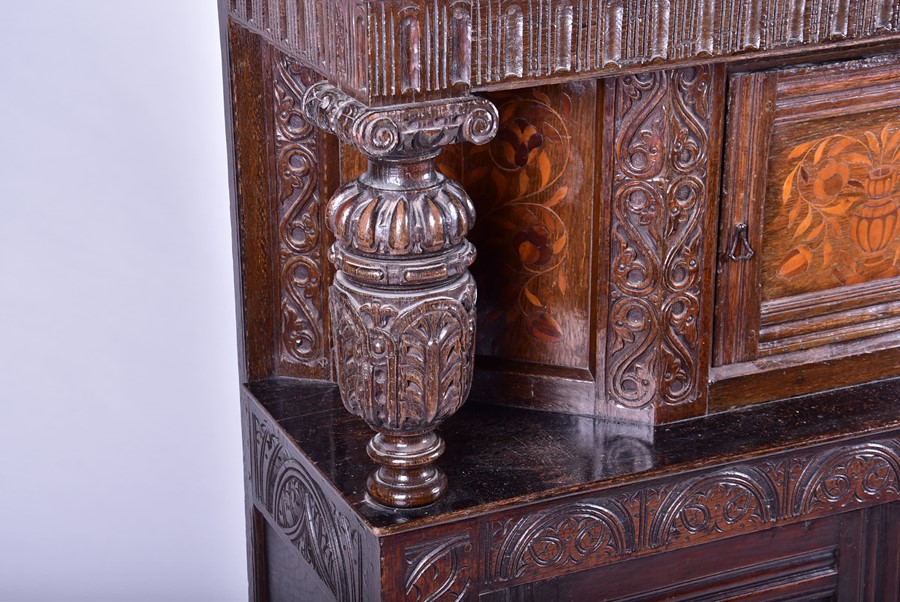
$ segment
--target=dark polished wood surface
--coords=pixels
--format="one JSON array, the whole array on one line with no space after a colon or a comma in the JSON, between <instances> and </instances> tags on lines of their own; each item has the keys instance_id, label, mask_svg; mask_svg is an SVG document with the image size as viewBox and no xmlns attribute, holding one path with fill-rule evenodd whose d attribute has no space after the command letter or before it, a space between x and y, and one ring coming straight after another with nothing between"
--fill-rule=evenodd
<instances>
[{"instance_id":1,"label":"dark polished wood surface","mask_svg":"<svg viewBox=\"0 0 900 602\"><path fill-rule=\"evenodd\" d=\"M888 380L719 414L651 429L645 426L615 423L594 418L492 405L475 387L469 402L439 430L449 447L439 462L452 484L446 498L424 509L393 511L365 500L365 483L370 467L364 449L372 430L344 410L335 385L281 378L255 382L245 388L368 524L381 533L424 527L483 512L571 493L605 489L629 483L731 463L853 436L860 436L900 428L897 400L900 396L900 379Z\"/></svg>"}]
</instances>

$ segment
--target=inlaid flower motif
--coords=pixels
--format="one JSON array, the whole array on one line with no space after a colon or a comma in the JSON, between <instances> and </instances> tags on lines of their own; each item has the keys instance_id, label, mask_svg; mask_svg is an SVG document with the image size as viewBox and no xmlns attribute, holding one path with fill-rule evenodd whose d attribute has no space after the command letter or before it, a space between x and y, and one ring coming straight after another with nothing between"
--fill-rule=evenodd
<instances>
[{"instance_id":1,"label":"inlaid flower motif","mask_svg":"<svg viewBox=\"0 0 900 602\"><path fill-rule=\"evenodd\" d=\"M892 245L900 231L900 199L895 194L900 162L900 127L889 121L878 132L866 131L855 134L841 133L797 144L786 157L795 161L782 186L782 200L787 216L787 222L794 244L785 256L777 273L779 277L790 279L812 270L815 263L832 273L840 284L852 284L895 275L900 269L896 264L900 254L894 252Z\"/></svg>"},{"instance_id":2,"label":"inlaid flower motif","mask_svg":"<svg viewBox=\"0 0 900 602\"><path fill-rule=\"evenodd\" d=\"M812 187L814 193L817 198L824 201L828 201L833 199L841 193L847 185L850 178L849 166L845 162L835 158L829 158L819 167L813 180Z\"/></svg>"},{"instance_id":3,"label":"inlaid flower motif","mask_svg":"<svg viewBox=\"0 0 900 602\"><path fill-rule=\"evenodd\" d=\"M504 168L513 170L523 168L537 160L542 150L544 142L544 136L536 127L524 118L519 117L509 121L502 125L496 137L499 152L497 158Z\"/></svg>"},{"instance_id":4,"label":"inlaid flower motif","mask_svg":"<svg viewBox=\"0 0 900 602\"><path fill-rule=\"evenodd\" d=\"M549 264L553 256L553 250L550 240L550 232L544 225L534 224L526 230L516 233L513 239L513 243L517 250L519 258L526 267L537 268Z\"/></svg>"}]
</instances>

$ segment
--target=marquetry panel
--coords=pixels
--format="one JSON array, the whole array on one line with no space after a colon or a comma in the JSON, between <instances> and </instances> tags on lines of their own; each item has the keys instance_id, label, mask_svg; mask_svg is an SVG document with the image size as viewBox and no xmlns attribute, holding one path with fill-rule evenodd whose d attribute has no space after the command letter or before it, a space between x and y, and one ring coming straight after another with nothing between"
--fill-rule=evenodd
<instances>
[{"instance_id":1,"label":"marquetry panel","mask_svg":"<svg viewBox=\"0 0 900 602\"><path fill-rule=\"evenodd\" d=\"M230 18L260 33L286 51L314 67L347 92L372 104L388 104L444 96L467 90L564 75L609 74L618 69L661 61L676 62L792 48L815 44L876 38L898 30L899 0L773 0L624 0L616 2L589 0L229 0Z\"/></svg>"},{"instance_id":2,"label":"marquetry panel","mask_svg":"<svg viewBox=\"0 0 900 602\"><path fill-rule=\"evenodd\" d=\"M479 252L472 270L478 285L478 354L489 357L586 370L592 365L591 351L592 313L591 291L594 226L594 140L596 101L595 82L551 86L489 95L500 111L501 122L496 139L482 147L466 146L462 161L462 180L476 207L477 221L470 237ZM443 159L445 171L451 170L451 156Z\"/></svg>"},{"instance_id":3,"label":"marquetry panel","mask_svg":"<svg viewBox=\"0 0 900 602\"><path fill-rule=\"evenodd\" d=\"M719 278L715 363L723 367L713 375L719 380L895 347L900 341L900 172L900 78L897 74L898 58L890 56L818 66L736 75L731 84L723 214L720 231ZM900 369L890 361L864 363L863 378L894 374ZM765 364L762 359L778 357L777 363Z\"/></svg>"}]
</instances>

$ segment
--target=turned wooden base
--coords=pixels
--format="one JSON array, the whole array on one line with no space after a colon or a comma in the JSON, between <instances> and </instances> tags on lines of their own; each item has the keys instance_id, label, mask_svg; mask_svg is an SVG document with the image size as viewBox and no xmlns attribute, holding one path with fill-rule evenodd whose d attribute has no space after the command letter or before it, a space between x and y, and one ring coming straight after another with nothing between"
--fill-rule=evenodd
<instances>
[{"instance_id":1,"label":"turned wooden base","mask_svg":"<svg viewBox=\"0 0 900 602\"><path fill-rule=\"evenodd\" d=\"M373 501L388 506L398 508L410 508L428 505L438 500L447 490L447 479L445 474L432 463L443 454L445 447L443 440L434 432L417 435L387 435L379 433L372 438L367 447L368 456L381 465L367 480L367 490Z\"/></svg>"}]
</instances>

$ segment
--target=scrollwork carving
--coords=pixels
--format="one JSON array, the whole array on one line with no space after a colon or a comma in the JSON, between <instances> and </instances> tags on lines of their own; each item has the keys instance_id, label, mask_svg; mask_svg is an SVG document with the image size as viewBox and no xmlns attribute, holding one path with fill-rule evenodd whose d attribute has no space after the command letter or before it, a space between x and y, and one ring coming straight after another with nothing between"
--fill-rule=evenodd
<instances>
[{"instance_id":1,"label":"scrollwork carving","mask_svg":"<svg viewBox=\"0 0 900 602\"><path fill-rule=\"evenodd\" d=\"M699 326L702 316L701 291L704 248L708 190L711 69L699 67L665 73L661 72L624 76L615 82L615 160L612 207L609 335L607 349L607 397L612 403L628 410L651 411L658 405L676 406L697 400L701 384Z\"/></svg>"},{"instance_id":2,"label":"scrollwork carving","mask_svg":"<svg viewBox=\"0 0 900 602\"><path fill-rule=\"evenodd\" d=\"M316 130L302 114L299 104L302 93L300 86L311 81L312 72L299 66L286 57L276 54L273 67L274 111L274 141L276 157L278 241L280 266L279 285L281 292L281 355L283 360L320 370L328 365L324 324L325 300L323 269L324 257L321 232Z\"/></svg>"},{"instance_id":3,"label":"scrollwork carving","mask_svg":"<svg viewBox=\"0 0 900 602\"><path fill-rule=\"evenodd\" d=\"M830 509L842 509L874 501L896 498L900 493L900 447L894 441L881 444L865 444L837 450L808 465L797 481L793 512L802 515Z\"/></svg>"},{"instance_id":4,"label":"scrollwork carving","mask_svg":"<svg viewBox=\"0 0 900 602\"><path fill-rule=\"evenodd\" d=\"M320 82L309 86L304 95L303 102L305 113L318 127L336 135L345 143L353 145L370 158L435 153L440 146L464 141L476 144L484 144L496 135L498 115L494 106L486 100L474 97L418 103L402 107L370 108L345 94L327 82Z\"/></svg>"},{"instance_id":5,"label":"scrollwork carving","mask_svg":"<svg viewBox=\"0 0 900 602\"><path fill-rule=\"evenodd\" d=\"M339 601L362 602L362 565L360 536L351 523L326 497L321 487L302 464L291 455L291 448L285 444L269 422L251 412L249 425L252 444L250 448L251 476L256 497L281 532L297 548L301 555Z\"/></svg>"},{"instance_id":6,"label":"scrollwork carving","mask_svg":"<svg viewBox=\"0 0 900 602\"><path fill-rule=\"evenodd\" d=\"M620 557L632 551L635 544L633 524L627 512L613 499L571 504L526 516L511 526L499 524L491 554L490 579L494 581L505 581L539 573L544 569L557 570L561 567L580 564L588 560L596 562Z\"/></svg>"},{"instance_id":7,"label":"scrollwork carving","mask_svg":"<svg viewBox=\"0 0 900 602\"><path fill-rule=\"evenodd\" d=\"M756 528L775 521L778 515L779 499L777 486L762 472L752 468L746 468L711 474L686 483L672 490L661 503L650 529L649 546L654 547L666 546L676 539L687 539Z\"/></svg>"}]
</instances>

